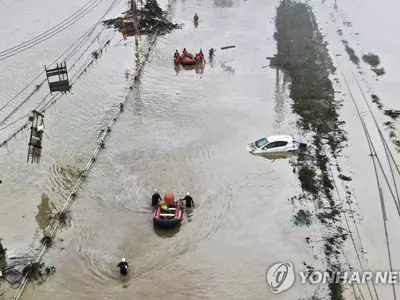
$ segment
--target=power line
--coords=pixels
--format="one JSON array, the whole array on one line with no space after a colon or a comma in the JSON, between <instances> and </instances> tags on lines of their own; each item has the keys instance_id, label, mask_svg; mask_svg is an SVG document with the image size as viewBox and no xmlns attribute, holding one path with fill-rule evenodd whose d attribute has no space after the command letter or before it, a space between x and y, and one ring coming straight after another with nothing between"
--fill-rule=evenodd
<instances>
[{"instance_id":1,"label":"power line","mask_svg":"<svg viewBox=\"0 0 400 300\"><path fill-rule=\"evenodd\" d=\"M105 140L118 117L121 115L122 109L128 98L131 94L134 88L130 88L124 96L120 103L118 108L110 120L107 126L107 130L105 130L96 146L96 147L91 157L87 163L83 173L79 177L72 190L67 200L59 213L66 213L72 205L74 200L76 196L76 193L81 186L88 174L90 170L97 158L101 149L104 145ZM29 271L23 278L21 283L19 287L12 300L19 300L25 288L28 281ZM40 262L43 256L49 245L46 238L41 245L40 250L36 257L34 263ZM57 218L50 231L49 236L50 238L54 237L61 225L61 221L60 218ZM157 29L150 44L148 53L150 53L151 46L155 44L157 37ZM143 68L141 68L136 71L134 78L137 78L143 70ZM145 60L142 65L144 67Z\"/></svg>"},{"instance_id":2,"label":"power line","mask_svg":"<svg viewBox=\"0 0 400 300\"><path fill-rule=\"evenodd\" d=\"M4 60L15 55L31 48L49 39L59 33L63 31L81 19L90 12L96 7L104 0L94 0L100 2L94 2L89 9L84 9L87 10L81 13L80 13L79 17L77 17L67 22L72 22L64 27L59 28L50 34L42 37L35 40L35 39L29 42L26 42L26 44L20 46L14 47L16 49L11 50L7 50L3 52L5 53L0 53L0 61ZM31 44L33 45L28 45Z\"/></svg>"},{"instance_id":3,"label":"power line","mask_svg":"<svg viewBox=\"0 0 400 300\"><path fill-rule=\"evenodd\" d=\"M84 43L88 40L102 20L121 0L114 0L106 11L93 26L76 41L64 52L54 61L50 65L50 66L57 62L64 55L75 46L71 53L65 58L65 61L68 61L72 56L76 54ZM15 96L4 105L0 108L0 112L9 104L12 102L21 94L36 80L43 74L46 72L44 70L39 74L26 86ZM44 79L28 97L24 100L23 100L22 104L29 100L29 99L41 86L45 83L47 79ZM71 66L70 71L74 67L76 63L83 55L94 42L98 37L104 29L103 29L81 55L77 61ZM0 124L4 124L5 120L11 116L9 114Z\"/></svg>"},{"instance_id":4,"label":"power line","mask_svg":"<svg viewBox=\"0 0 400 300\"><path fill-rule=\"evenodd\" d=\"M43 113L52 105L63 97L66 94L60 94L62 95L57 94L51 97L51 98L46 104L45 101L50 95L50 93L48 93L37 106L35 109ZM4 146L20 132L27 127L30 123L30 121L26 122L16 130L1 143L0 144L0 149ZM97 47L97 51L104 48L109 42L112 37L113 36L109 35L103 41L102 45L98 48ZM77 74L79 75L71 84L71 86L75 84L81 75L85 72L85 67L80 73L75 73L73 77L76 77ZM95 59L92 55L92 57L89 57L89 63L87 59L83 64L87 67L90 65L91 61ZM44 103L44 106L40 109L39 110L40 106ZM115 34L115 31L112 32Z\"/></svg>"},{"instance_id":5,"label":"power line","mask_svg":"<svg viewBox=\"0 0 400 300\"><path fill-rule=\"evenodd\" d=\"M94 25L76 41L64 52L49 65L50 66L54 64L55 63L70 50L77 44L79 45L67 56L65 60L67 60L79 50L80 45L88 40L97 26L98 26L102 19L109 11L115 3L115 0L114 0L113 4L110 7L106 12L95 25ZM28 85L23 88L20 92L4 105L0 108L1 112L6 106L12 102L30 86L35 81L43 74L46 72L44 70L36 76ZM40 86L47 80L45 79L38 85ZM79 41L82 40L81 42Z\"/></svg>"},{"instance_id":6,"label":"power line","mask_svg":"<svg viewBox=\"0 0 400 300\"><path fill-rule=\"evenodd\" d=\"M351 91L350 87L338 61L336 60L337 64L340 69L343 78L349 91L353 103L355 107L360 120L363 127L371 154L371 158L373 162L376 180L377 182L378 190L381 203L381 209L385 235L390 270L393 271L392 261L391 257L390 244L389 240L387 227L386 223L387 219L386 212L382 190L380 183L376 165L375 158L379 161L378 155L376 151L371 138L367 127L365 121L360 112L359 108ZM392 286L393 290L394 299L397 299L396 294L394 283ZM384 176L384 170L382 169ZM397 204L396 200L395 202L396 206Z\"/></svg>"}]
</instances>

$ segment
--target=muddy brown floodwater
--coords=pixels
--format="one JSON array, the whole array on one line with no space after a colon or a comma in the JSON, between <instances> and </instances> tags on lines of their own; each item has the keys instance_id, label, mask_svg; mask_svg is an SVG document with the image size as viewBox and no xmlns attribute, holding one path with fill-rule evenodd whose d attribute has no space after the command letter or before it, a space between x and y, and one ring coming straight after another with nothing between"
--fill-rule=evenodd
<instances>
[{"instance_id":1,"label":"muddy brown floodwater","mask_svg":"<svg viewBox=\"0 0 400 300\"><path fill-rule=\"evenodd\" d=\"M274 262L290 260L298 270L309 264L319 271L325 269L320 242L322 229L314 219L310 228L293 220L293 215L304 207L294 207L289 200L300 192L299 182L286 157L263 158L249 155L246 150L247 142L275 133L288 133L300 138L287 89L291 79L281 71L262 67L269 64L265 57L276 53L276 42L273 38L276 1L205 0L197 3L179 0L170 2L172 22L185 24L183 28L159 39L138 85L134 90L88 177L79 191L71 210L72 221L58 233L53 246L44 257L45 264L58 269L43 285L30 284L22 299L154 299L260 299L291 300L313 295L316 287L296 285L285 293L273 295L265 281L265 271ZM0 237L9 254L34 252L43 234L49 230L50 218L61 207L93 151L101 133L128 87L135 69L135 44L133 38L124 46L118 33L98 61L74 84L72 92L46 111L43 157L39 165L26 164L28 134L25 130L0 150ZM367 143L344 79L348 80L387 174L389 169L377 130L351 71L355 72L369 100L376 93L386 107L397 109L394 94L396 78L395 39L385 39L381 32L390 29L396 9L379 10L384 21L363 32L366 20L358 10L375 12L380 3L360 0L342 4L336 12L330 2L314 0L312 4L335 65L339 62L344 75L336 74L336 100L343 100L340 117L348 134L348 142L337 161L331 161L331 168L338 162L344 174L352 177L352 181L337 183L343 200L351 200L355 211L349 220L355 243L348 241L343 251L349 265L341 258L345 271L351 266L360 271L360 260L366 269L387 271L389 267L378 191ZM0 62L0 106L8 102L33 78L95 23L112 2L107 0L76 24L46 42ZM0 2L0 36L8 36L0 41L0 51L16 45L48 29L73 13L83 5L80 1ZM163 193L172 191L179 197L190 191L197 206L192 211L187 211L181 227L169 232L153 230L150 198L155 188ZM207 60L204 69L176 69L171 59L174 51L186 48L191 52L236 45L234 49L218 50L212 61ZM397 228L400 224L396 208L380 173L388 218L387 224L394 270L399 270ZM378 54L386 72L378 81L361 59L360 64L367 71L361 74L349 60L341 40L346 40L358 56L370 52ZM0 129L0 143L26 120L25 115L38 104L49 90L46 84ZM123 256L131 263L131 274L121 279L116 265ZM356 291L346 286L346 299L352 299L353 293L368 300L368 287L362 284ZM5 118L32 90L34 86L0 112L1 119ZM380 299L392 299L392 286L376 286ZM83 60L97 47L110 31L105 28ZM125 3L120 2L107 17L114 17L126 10ZM389 120L370 102L380 125ZM142 54L148 48L147 39L143 36L139 42ZM14 296L15 290L7 289L1 297L7 300ZM197 27L191 21L195 12L201 17ZM321 286L319 294L329 293L326 286ZM384 46L373 46L377 38ZM22 22L15 22L17 13ZM398 155L391 143L396 160ZM350 210L346 201L344 210ZM80 62L71 73L79 69Z\"/></svg>"},{"instance_id":2,"label":"muddy brown floodwater","mask_svg":"<svg viewBox=\"0 0 400 300\"><path fill-rule=\"evenodd\" d=\"M270 160L249 155L246 150L247 143L268 134L286 132L298 135L290 109L287 90L288 78L278 71L262 67L268 63L265 57L275 52L276 43L272 38L274 30L275 2L207 1L195 4L183 1L174 2L174 22L185 24L184 28L160 39L144 72L140 88L128 102L87 180L79 192L71 212L73 223L59 234L54 246L45 257L46 264L56 266L57 272L44 284L38 287L29 286L24 297L32 299L124 299L128 297L138 299L262 299L273 297L265 281L265 271L274 262L288 259L298 266L310 255L303 242L310 230L296 228L291 221L292 207L287 200L300 190L298 181L287 159ZM104 56L77 83L72 94L65 97L46 113L46 134L42 162L38 165L26 164L27 134L21 134L2 150L0 160L2 174L1 199L2 215L0 223L5 246L15 253L27 251L34 236L33 249L41 237L53 205L61 207L78 174L92 153L99 133L127 87L127 79L134 70L134 42L130 40L126 47L116 43L122 38L116 35ZM168 234L154 231L151 218L150 197L154 189L182 196L189 190L197 207L186 216L180 229ZM173 51L185 47L192 52L236 44L236 49L218 51L212 62L207 61L203 71L182 70L177 73L172 62ZM122 280L115 265L125 256L132 266L132 273ZM303 287L296 287L278 298L293 299L303 292ZM14 88L1 97L2 104L12 97L19 88ZM106 8L104 4L87 24L91 25ZM198 28L193 27L192 18L196 11L200 17ZM41 57L39 50L32 50L25 58ZM13 121L33 108L32 104L15 116ZM16 127L0 132L3 139ZM11 289L6 296L8 300L14 295ZM82 34L81 29L70 41ZM41 70L42 64L29 75ZM80 7L76 2L71 12ZM19 62L13 58L8 64ZM7 78L3 69L1 78ZM65 45L72 43L65 38Z\"/></svg>"}]
</instances>

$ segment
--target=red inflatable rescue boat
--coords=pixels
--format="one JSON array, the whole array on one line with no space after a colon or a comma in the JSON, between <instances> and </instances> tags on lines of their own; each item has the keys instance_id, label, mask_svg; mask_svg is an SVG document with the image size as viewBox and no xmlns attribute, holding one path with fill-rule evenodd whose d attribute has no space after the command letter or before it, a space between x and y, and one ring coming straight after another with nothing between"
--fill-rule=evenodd
<instances>
[{"instance_id":1,"label":"red inflatable rescue boat","mask_svg":"<svg viewBox=\"0 0 400 300\"><path fill-rule=\"evenodd\" d=\"M193 65L197 64L197 61L193 58L191 58L187 56L183 58L181 62L182 65Z\"/></svg>"},{"instance_id":2,"label":"red inflatable rescue boat","mask_svg":"<svg viewBox=\"0 0 400 300\"><path fill-rule=\"evenodd\" d=\"M157 204L156 209L153 215L153 222L155 226L162 228L171 228L176 226L182 221L183 217L183 200L174 201L174 195L171 193L165 195L164 200Z\"/></svg>"}]
</instances>

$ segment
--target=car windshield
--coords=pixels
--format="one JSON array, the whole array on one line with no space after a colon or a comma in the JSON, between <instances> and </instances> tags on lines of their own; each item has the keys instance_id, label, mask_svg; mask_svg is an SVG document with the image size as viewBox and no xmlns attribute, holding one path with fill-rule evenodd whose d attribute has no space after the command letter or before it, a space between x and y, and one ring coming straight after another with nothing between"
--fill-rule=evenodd
<instances>
[{"instance_id":1,"label":"car windshield","mask_svg":"<svg viewBox=\"0 0 400 300\"><path fill-rule=\"evenodd\" d=\"M268 144L270 142L266 139L268 138L263 138L258 140L255 142L255 146L258 148L261 148Z\"/></svg>"}]
</instances>

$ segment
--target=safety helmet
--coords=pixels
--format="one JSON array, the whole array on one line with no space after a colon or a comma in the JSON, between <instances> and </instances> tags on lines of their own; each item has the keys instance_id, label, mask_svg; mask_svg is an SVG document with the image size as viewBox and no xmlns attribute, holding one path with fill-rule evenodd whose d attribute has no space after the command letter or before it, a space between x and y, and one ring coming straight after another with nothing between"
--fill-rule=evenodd
<instances>
[{"instance_id":1,"label":"safety helmet","mask_svg":"<svg viewBox=\"0 0 400 300\"><path fill-rule=\"evenodd\" d=\"M189 194L191 193L187 192L187 196L191 195Z\"/></svg>"},{"instance_id":2,"label":"safety helmet","mask_svg":"<svg viewBox=\"0 0 400 300\"><path fill-rule=\"evenodd\" d=\"M124 262L126 261L125 258L122 258L121 261Z\"/></svg>"}]
</instances>

